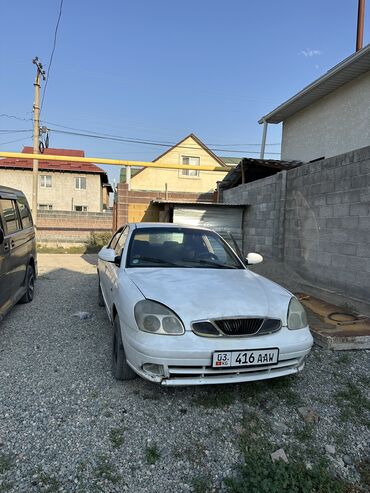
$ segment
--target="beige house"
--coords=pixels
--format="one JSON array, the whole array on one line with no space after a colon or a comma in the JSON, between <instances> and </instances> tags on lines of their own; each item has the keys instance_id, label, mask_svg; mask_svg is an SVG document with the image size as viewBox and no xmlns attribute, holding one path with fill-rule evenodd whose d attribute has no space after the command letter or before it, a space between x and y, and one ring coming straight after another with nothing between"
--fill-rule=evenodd
<instances>
[{"instance_id":1,"label":"beige house","mask_svg":"<svg viewBox=\"0 0 370 493\"><path fill-rule=\"evenodd\" d=\"M92 163L81 163L68 161L68 157L85 157L84 151L80 150L60 149L50 149L45 149L44 154L66 156L66 161L51 161L43 160L39 162L38 209L45 210L91 212L101 212L109 207L109 194L112 190L106 172ZM0 160L0 184L22 190L25 194L30 204L32 204L32 159L21 159L7 158ZM32 147L24 147L22 153L33 153Z\"/></svg>"},{"instance_id":2,"label":"beige house","mask_svg":"<svg viewBox=\"0 0 370 493\"><path fill-rule=\"evenodd\" d=\"M130 190L169 192L204 193L212 193L217 187L217 181L221 181L224 177L224 173L207 171L148 168L131 170L131 178L129 181L129 186ZM204 144L194 134L190 134L178 143L152 161L154 162L168 164L179 164L195 166L201 165L212 166L226 166L224 161L216 155ZM121 182L126 182L126 171L123 167L121 171Z\"/></svg>"}]
</instances>

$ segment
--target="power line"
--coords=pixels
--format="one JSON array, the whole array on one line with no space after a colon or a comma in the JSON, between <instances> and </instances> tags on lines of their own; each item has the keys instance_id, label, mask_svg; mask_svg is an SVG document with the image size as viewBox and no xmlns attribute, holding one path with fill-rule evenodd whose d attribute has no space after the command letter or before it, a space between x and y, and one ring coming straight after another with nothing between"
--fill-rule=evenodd
<instances>
[{"instance_id":1,"label":"power line","mask_svg":"<svg viewBox=\"0 0 370 493\"><path fill-rule=\"evenodd\" d=\"M42 120L44 123L62 128L79 132L87 133L95 135L116 138L123 139L132 140L145 143L149 141L164 145L173 146L177 144L177 142L169 141L157 141L153 139L144 139L132 137L127 137L111 134L73 127L67 126L44 120ZM227 146L231 147L236 146L260 146L260 143L252 143L254 144L246 143L219 144L212 143L214 144L205 144L209 147L211 146L220 147ZM268 145L275 146L282 144L280 143L265 144ZM184 146L188 148L190 147Z\"/></svg>"},{"instance_id":2,"label":"power line","mask_svg":"<svg viewBox=\"0 0 370 493\"><path fill-rule=\"evenodd\" d=\"M42 109L49 78L50 78L50 73L54 55L55 50L56 46L57 36L59 25L62 13L63 4L64 0L60 0L60 5L58 17L54 33L54 37L52 50L50 58L49 66L48 67L46 80L43 92L40 110L40 115L42 110Z\"/></svg>"},{"instance_id":3,"label":"power line","mask_svg":"<svg viewBox=\"0 0 370 493\"><path fill-rule=\"evenodd\" d=\"M14 119L24 121L32 121L32 118L23 118L13 115L6 114L2 113L4 114L0 114L0 117L5 117L10 119Z\"/></svg>"},{"instance_id":4,"label":"power line","mask_svg":"<svg viewBox=\"0 0 370 493\"><path fill-rule=\"evenodd\" d=\"M2 135L16 133L20 133L29 132L30 130L31 129L19 130L12 130L4 129L0 129L0 132Z\"/></svg>"},{"instance_id":5,"label":"power line","mask_svg":"<svg viewBox=\"0 0 370 493\"><path fill-rule=\"evenodd\" d=\"M145 145L164 147L168 147L172 144L165 143L148 141L124 138L116 136L99 135L95 133L93 134L89 134L78 132L74 132L62 130L54 129L48 129L54 132L63 134L89 138L101 140L106 140L113 141L136 144ZM215 148L210 148L210 150L218 152L230 152L246 154L259 154L259 151L241 150L235 150ZM184 146L178 145L176 147L185 149L190 150L199 150L199 147ZM268 154L280 155L280 153L274 152L269 152Z\"/></svg>"},{"instance_id":6,"label":"power line","mask_svg":"<svg viewBox=\"0 0 370 493\"><path fill-rule=\"evenodd\" d=\"M23 137L19 139L14 140L0 143L0 145L4 145L13 143L23 141L26 139L28 139L32 137L32 133L27 137Z\"/></svg>"}]
</instances>

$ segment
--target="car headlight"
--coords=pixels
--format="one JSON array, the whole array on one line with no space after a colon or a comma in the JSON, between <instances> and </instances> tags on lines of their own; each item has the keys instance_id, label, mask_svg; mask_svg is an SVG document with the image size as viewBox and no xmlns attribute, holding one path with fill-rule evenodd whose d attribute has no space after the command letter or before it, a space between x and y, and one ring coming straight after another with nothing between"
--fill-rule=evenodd
<instances>
[{"instance_id":1,"label":"car headlight","mask_svg":"<svg viewBox=\"0 0 370 493\"><path fill-rule=\"evenodd\" d=\"M288 307L287 322L288 328L292 330L301 329L307 327L308 323L306 313L304 308L297 298L292 297Z\"/></svg>"},{"instance_id":2,"label":"car headlight","mask_svg":"<svg viewBox=\"0 0 370 493\"><path fill-rule=\"evenodd\" d=\"M183 324L177 315L167 307L157 302L149 300L142 300L135 305L134 312L137 325L140 330L154 334L169 335L181 335L185 332Z\"/></svg>"}]
</instances>

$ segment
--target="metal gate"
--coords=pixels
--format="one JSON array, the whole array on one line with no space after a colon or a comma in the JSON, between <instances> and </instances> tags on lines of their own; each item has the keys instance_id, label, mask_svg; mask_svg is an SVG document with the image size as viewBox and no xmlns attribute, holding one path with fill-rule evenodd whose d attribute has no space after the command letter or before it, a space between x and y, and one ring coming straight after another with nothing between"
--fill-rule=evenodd
<instances>
[{"instance_id":1,"label":"metal gate","mask_svg":"<svg viewBox=\"0 0 370 493\"><path fill-rule=\"evenodd\" d=\"M238 206L216 204L212 205L201 205L191 204L178 206L173 204L173 223L195 226L203 226L214 230L220 234L224 239L230 243L230 238L228 235L229 231L238 243L239 246L242 250L242 229L243 213L244 207Z\"/></svg>"}]
</instances>

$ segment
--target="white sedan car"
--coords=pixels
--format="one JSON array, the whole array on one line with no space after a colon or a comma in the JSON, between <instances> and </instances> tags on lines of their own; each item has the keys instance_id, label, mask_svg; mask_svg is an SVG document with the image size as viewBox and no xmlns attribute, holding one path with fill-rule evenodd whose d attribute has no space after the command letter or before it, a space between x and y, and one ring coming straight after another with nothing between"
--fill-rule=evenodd
<instances>
[{"instance_id":1,"label":"white sedan car","mask_svg":"<svg viewBox=\"0 0 370 493\"><path fill-rule=\"evenodd\" d=\"M165 223L139 223L126 225L115 233L108 246L100 250L98 264L99 286L99 304L104 305L114 328L112 348L112 371L116 379L128 380L138 375L153 382L169 386L245 382L294 374L302 370L313 343L305 312L299 301L284 288L250 271L246 265L262 261L262 256L251 253L242 261L235 252L218 234L211 230Z\"/></svg>"}]
</instances>

